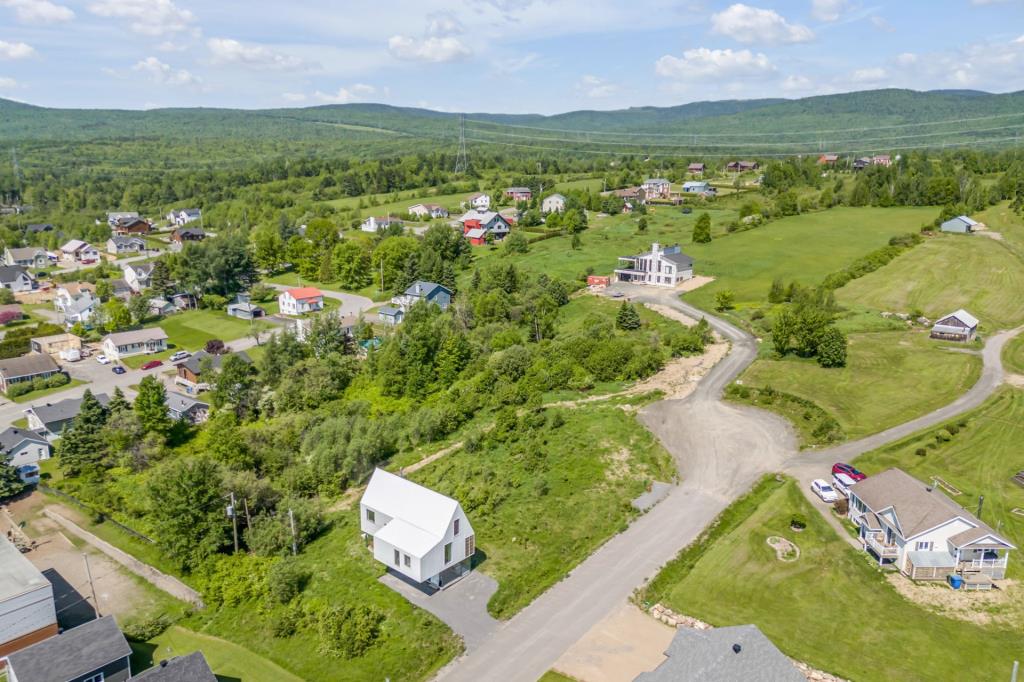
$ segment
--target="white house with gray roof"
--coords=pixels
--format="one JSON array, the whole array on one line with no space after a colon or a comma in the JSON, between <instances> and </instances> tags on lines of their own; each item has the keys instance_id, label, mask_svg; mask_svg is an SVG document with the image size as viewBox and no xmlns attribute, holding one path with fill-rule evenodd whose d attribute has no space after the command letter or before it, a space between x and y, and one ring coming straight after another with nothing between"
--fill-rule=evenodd
<instances>
[{"instance_id":1,"label":"white house with gray roof","mask_svg":"<svg viewBox=\"0 0 1024 682\"><path fill-rule=\"evenodd\" d=\"M914 580L943 580L948 574L958 573L965 576L982 575L998 580L1005 576L1009 552L1017 548L1010 541L957 504L933 485L924 484L900 469L893 468L859 482L850 488L849 519L858 527L859 537L866 551L878 559L879 564L890 563Z\"/></svg>"},{"instance_id":2,"label":"white house with gray roof","mask_svg":"<svg viewBox=\"0 0 1024 682\"><path fill-rule=\"evenodd\" d=\"M51 457L51 447L49 441L41 434L25 429L10 427L0 433L0 465L5 465L15 468L24 483L37 483L39 479L39 462Z\"/></svg>"},{"instance_id":3,"label":"white house with gray roof","mask_svg":"<svg viewBox=\"0 0 1024 682\"><path fill-rule=\"evenodd\" d=\"M647 199L656 198L668 199L671 194L671 181L661 178L652 178L644 181L641 187L644 191Z\"/></svg>"},{"instance_id":4,"label":"white house with gray roof","mask_svg":"<svg viewBox=\"0 0 1024 682\"><path fill-rule=\"evenodd\" d=\"M4 265L16 265L28 268L46 268L49 264L49 258L46 250L40 247L22 247L18 248L5 248L4 253Z\"/></svg>"},{"instance_id":5,"label":"white house with gray roof","mask_svg":"<svg viewBox=\"0 0 1024 682\"><path fill-rule=\"evenodd\" d=\"M429 583L435 587L442 587L468 572L472 558L476 551L474 531L458 501L401 477L378 468L373 474L360 502L360 521L362 534L371 540L374 558L391 569L419 583Z\"/></svg>"},{"instance_id":6,"label":"white house with gray roof","mask_svg":"<svg viewBox=\"0 0 1024 682\"><path fill-rule=\"evenodd\" d=\"M148 328L111 334L103 338L102 348L105 355L114 362L123 358L146 353L158 353L167 349L168 335L159 327Z\"/></svg>"},{"instance_id":7,"label":"white house with gray roof","mask_svg":"<svg viewBox=\"0 0 1024 682\"><path fill-rule=\"evenodd\" d=\"M138 293L149 286L154 266L154 262L143 262L141 263L132 263L123 265L123 278L133 292Z\"/></svg>"},{"instance_id":8,"label":"white house with gray roof","mask_svg":"<svg viewBox=\"0 0 1024 682\"><path fill-rule=\"evenodd\" d=\"M543 198L541 207L542 213L547 214L555 212L564 212L566 207L566 197L559 193L555 193Z\"/></svg>"},{"instance_id":9,"label":"white house with gray roof","mask_svg":"<svg viewBox=\"0 0 1024 682\"><path fill-rule=\"evenodd\" d=\"M678 245L666 247L654 242L650 251L633 256L619 257L620 267L615 270L617 281L641 284L672 287L693 277L693 261L691 257L683 253Z\"/></svg>"},{"instance_id":10,"label":"white house with gray roof","mask_svg":"<svg viewBox=\"0 0 1024 682\"><path fill-rule=\"evenodd\" d=\"M34 405L24 410L27 420L29 429L43 435L47 440L52 441L60 436L65 427L70 427L81 408L82 397L66 399L52 403ZM106 394L100 393L94 396L100 404L106 406L110 399Z\"/></svg>"},{"instance_id":11,"label":"white house with gray roof","mask_svg":"<svg viewBox=\"0 0 1024 682\"><path fill-rule=\"evenodd\" d=\"M6 266L0 266L0 287L6 288L16 293L19 292L31 291L36 287L35 278L23 266L15 265L8 265Z\"/></svg>"}]
</instances>

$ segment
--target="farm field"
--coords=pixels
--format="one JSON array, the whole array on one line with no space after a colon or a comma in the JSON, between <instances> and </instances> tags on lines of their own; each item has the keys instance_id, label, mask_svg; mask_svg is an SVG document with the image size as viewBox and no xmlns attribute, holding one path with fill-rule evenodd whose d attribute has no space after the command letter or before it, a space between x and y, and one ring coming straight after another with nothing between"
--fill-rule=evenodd
<instances>
[{"instance_id":1,"label":"farm field","mask_svg":"<svg viewBox=\"0 0 1024 682\"><path fill-rule=\"evenodd\" d=\"M792 479L779 483L771 476L722 514L723 522L704 543L695 544L663 569L642 597L650 603L661 602L678 612L721 626L754 623L787 655L842 677L865 682L897 680L917 681L946 679L952 669L969 669L980 679L1004 679L1008 674L1020 642L1019 630L994 626L982 626L936 615L900 596L866 555L847 545L808 502ZM781 562L766 541L769 536L781 536L797 544L801 554L795 561ZM790 520L797 514L806 520L807 528L798 534L790 529Z\"/></svg>"},{"instance_id":2,"label":"farm field","mask_svg":"<svg viewBox=\"0 0 1024 682\"><path fill-rule=\"evenodd\" d=\"M210 667L219 680L238 680L242 682L302 682L302 678L297 677L284 669L244 648L223 639L198 633L179 626L173 626L159 636L144 643L132 643L131 667L134 674L156 665L162 660L201 651Z\"/></svg>"},{"instance_id":3,"label":"farm field","mask_svg":"<svg viewBox=\"0 0 1024 682\"><path fill-rule=\"evenodd\" d=\"M1012 481L1012 476L1024 468L1020 445L1024 440L1024 390L1004 387L979 408L957 420L956 424L967 423L963 428L956 427L937 438L938 428L923 432L886 447L861 456L856 461L857 467L870 474L892 467L900 467L925 482L937 475L963 493L953 496L954 501L975 511L979 494L985 497L982 520L1006 534L1019 547L1024 547L1024 517L1011 513L1014 508L1024 508L1024 489ZM1024 573L1024 562L1012 555L1008 566L1009 576L1019 580ZM1021 623L1024 628L1024 596L1018 593Z\"/></svg>"},{"instance_id":4,"label":"farm field","mask_svg":"<svg viewBox=\"0 0 1024 682\"><path fill-rule=\"evenodd\" d=\"M1009 202L1002 202L976 215L978 221L986 224L990 231L1000 234L1003 245L1008 247L1020 257L1024 259L1024 218L1010 209Z\"/></svg>"},{"instance_id":5,"label":"farm field","mask_svg":"<svg viewBox=\"0 0 1024 682\"><path fill-rule=\"evenodd\" d=\"M989 332L1016 326L1024 322L1024 307L1020 303L1024 288L1024 265L1003 245L992 239L981 236L941 235L932 238L902 254L885 266L848 284L836 292L837 301L843 305L864 306L878 310L904 312L919 309L932 320L962 307L980 319Z\"/></svg>"},{"instance_id":6,"label":"farm field","mask_svg":"<svg viewBox=\"0 0 1024 682\"><path fill-rule=\"evenodd\" d=\"M878 432L926 413L952 401L976 382L980 375L982 363L979 356L943 350L944 345L929 339L926 331L888 331L850 334L847 367L826 369L819 366L814 359L800 358L790 355L782 359L759 358L742 374L741 381L745 386L761 388L767 386L814 402L837 420L848 438L853 439Z\"/></svg>"}]
</instances>

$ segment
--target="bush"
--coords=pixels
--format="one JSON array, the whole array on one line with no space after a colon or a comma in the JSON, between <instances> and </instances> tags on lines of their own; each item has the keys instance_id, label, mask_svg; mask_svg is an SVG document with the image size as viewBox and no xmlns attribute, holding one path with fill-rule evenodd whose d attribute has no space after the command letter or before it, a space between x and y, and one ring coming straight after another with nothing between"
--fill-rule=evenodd
<instances>
[{"instance_id":1,"label":"bush","mask_svg":"<svg viewBox=\"0 0 1024 682\"><path fill-rule=\"evenodd\" d=\"M145 642L159 636L173 624L170 618L163 614L136 621L129 621L126 625L122 627L122 632L128 640L138 642Z\"/></svg>"},{"instance_id":2,"label":"bush","mask_svg":"<svg viewBox=\"0 0 1024 682\"><path fill-rule=\"evenodd\" d=\"M13 398L21 396L31 392L33 390L33 386L32 382L19 382L9 385L6 394L9 398Z\"/></svg>"},{"instance_id":3,"label":"bush","mask_svg":"<svg viewBox=\"0 0 1024 682\"><path fill-rule=\"evenodd\" d=\"M918 457L923 457L927 455L927 451L925 447L920 447L915 450L915 455L920 456Z\"/></svg>"},{"instance_id":4,"label":"bush","mask_svg":"<svg viewBox=\"0 0 1024 682\"><path fill-rule=\"evenodd\" d=\"M834 508L837 514L841 516L846 516L849 511L849 503L848 499L840 497L834 504Z\"/></svg>"},{"instance_id":5,"label":"bush","mask_svg":"<svg viewBox=\"0 0 1024 682\"><path fill-rule=\"evenodd\" d=\"M309 578L308 572L304 571L293 561L289 559L284 559L271 567L267 577L267 591L268 599L279 604L286 604L298 597L305 588Z\"/></svg>"},{"instance_id":6,"label":"bush","mask_svg":"<svg viewBox=\"0 0 1024 682\"><path fill-rule=\"evenodd\" d=\"M790 523L790 527L794 529L802 530L807 527L807 519L801 514L794 514L791 518Z\"/></svg>"},{"instance_id":7,"label":"bush","mask_svg":"<svg viewBox=\"0 0 1024 682\"><path fill-rule=\"evenodd\" d=\"M297 631L302 621L304 613L298 604L293 604L277 611L272 615L270 624L272 635L277 638L287 638L293 636Z\"/></svg>"},{"instance_id":8,"label":"bush","mask_svg":"<svg viewBox=\"0 0 1024 682\"><path fill-rule=\"evenodd\" d=\"M262 303L264 302L268 302L275 299L277 295L277 291L273 288L263 283L258 283L251 288L249 292L251 300Z\"/></svg>"},{"instance_id":9,"label":"bush","mask_svg":"<svg viewBox=\"0 0 1024 682\"><path fill-rule=\"evenodd\" d=\"M361 656L374 646L381 634L381 626L386 618L384 613L373 607L361 604L356 606L348 606L340 607L334 606L323 608L318 615L317 620L320 642L319 651L324 654L349 659Z\"/></svg>"},{"instance_id":10,"label":"bush","mask_svg":"<svg viewBox=\"0 0 1024 682\"><path fill-rule=\"evenodd\" d=\"M228 299L226 297L214 294L206 294L202 297L201 302L204 308L215 310L223 310L228 303Z\"/></svg>"},{"instance_id":11,"label":"bush","mask_svg":"<svg viewBox=\"0 0 1024 682\"><path fill-rule=\"evenodd\" d=\"M715 296L715 300L716 310L721 311L732 309L734 306L734 293L730 290L724 290L719 292Z\"/></svg>"},{"instance_id":12,"label":"bush","mask_svg":"<svg viewBox=\"0 0 1024 682\"><path fill-rule=\"evenodd\" d=\"M59 373L50 377L47 381L47 388L56 388L66 385L71 382L69 376L63 373Z\"/></svg>"}]
</instances>

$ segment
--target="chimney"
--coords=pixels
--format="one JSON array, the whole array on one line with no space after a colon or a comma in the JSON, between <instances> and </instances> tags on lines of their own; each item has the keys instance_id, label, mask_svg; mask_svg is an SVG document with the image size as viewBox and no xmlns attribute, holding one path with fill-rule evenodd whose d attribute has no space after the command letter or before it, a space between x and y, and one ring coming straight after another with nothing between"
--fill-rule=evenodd
<instances>
[{"instance_id":1,"label":"chimney","mask_svg":"<svg viewBox=\"0 0 1024 682\"><path fill-rule=\"evenodd\" d=\"M656 255L660 253L661 247L659 243L654 243L653 242L651 252L652 250L652 254Z\"/></svg>"},{"instance_id":2,"label":"chimney","mask_svg":"<svg viewBox=\"0 0 1024 682\"><path fill-rule=\"evenodd\" d=\"M739 654L741 652L742 648L740 644L738 643L734 643L732 647L732 649L735 654Z\"/></svg>"}]
</instances>

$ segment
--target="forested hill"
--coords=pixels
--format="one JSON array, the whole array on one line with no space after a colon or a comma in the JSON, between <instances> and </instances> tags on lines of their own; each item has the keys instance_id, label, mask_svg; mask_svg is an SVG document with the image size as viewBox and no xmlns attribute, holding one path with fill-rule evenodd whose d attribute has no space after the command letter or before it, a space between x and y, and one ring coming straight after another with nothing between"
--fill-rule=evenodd
<instances>
[{"instance_id":1,"label":"forested hill","mask_svg":"<svg viewBox=\"0 0 1024 682\"><path fill-rule=\"evenodd\" d=\"M843 144L858 139L858 130L894 129L888 136L873 135L880 142L913 138L913 146L937 146L964 143L1009 146L1024 129L1024 92L997 95L972 91L942 91L924 92L890 89L785 100L775 99L699 102L673 107L642 107L613 111L577 111L549 116L466 112L467 135L473 142L515 146L547 140L571 141L634 140L641 147L646 140L656 145L664 134L722 137L725 144L744 145L759 136L779 135L783 139L807 145L817 133L821 144ZM194 108L141 111L54 109L33 106L0 99L0 140L53 141L131 139L262 139L268 141L342 140L369 148L394 142L396 137L413 137L449 145L458 133L458 114L376 104L354 104L285 109L251 110Z\"/></svg>"}]
</instances>

